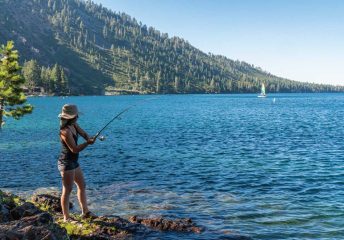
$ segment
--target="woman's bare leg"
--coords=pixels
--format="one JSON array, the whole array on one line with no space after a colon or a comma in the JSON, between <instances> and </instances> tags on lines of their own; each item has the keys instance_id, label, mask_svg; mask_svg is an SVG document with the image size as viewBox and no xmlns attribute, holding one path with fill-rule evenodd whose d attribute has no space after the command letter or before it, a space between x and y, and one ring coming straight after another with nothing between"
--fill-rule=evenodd
<instances>
[{"instance_id":1,"label":"woman's bare leg","mask_svg":"<svg viewBox=\"0 0 344 240\"><path fill-rule=\"evenodd\" d=\"M70 170L66 171L61 171L63 190L62 188L61 203L62 210L64 217L65 222L69 217L69 199L73 186L75 175L75 170Z\"/></svg>"},{"instance_id":2,"label":"woman's bare leg","mask_svg":"<svg viewBox=\"0 0 344 240\"><path fill-rule=\"evenodd\" d=\"M86 190L86 186L84 178L83 173L80 167L79 166L76 170L75 168L75 173L74 182L76 183L77 187L77 194L81 210L82 210L82 214L84 214L88 212L89 210L87 204Z\"/></svg>"}]
</instances>

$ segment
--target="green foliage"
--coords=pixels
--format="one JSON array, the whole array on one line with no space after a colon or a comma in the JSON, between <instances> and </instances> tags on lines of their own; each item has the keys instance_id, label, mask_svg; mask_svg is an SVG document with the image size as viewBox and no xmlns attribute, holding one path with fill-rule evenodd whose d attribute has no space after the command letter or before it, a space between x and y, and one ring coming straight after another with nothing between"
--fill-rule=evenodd
<instances>
[{"instance_id":1,"label":"green foliage","mask_svg":"<svg viewBox=\"0 0 344 240\"><path fill-rule=\"evenodd\" d=\"M25 53L26 59L37 59L41 65L52 65L56 63L68 70L69 75L68 88L74 93L90 94L95 93L102 93L106 87L124 92L159 93L259 93L261 83L265 83L267 92L329 92L344 91L344 87L297 82L275 76L252 65L241 61L234 61L223 56L207 54L194 47L187 41L178 37L170 37L166 34L145 25L126 14L111 11L90 1L72 0L51 0L47 1L37 0L21 0L13 1L5 0L6 4L0 4L0 8L5 10L0 16L0 26L4 36L17 36L17 42ZM54 66L52 81L45 81L51 91L56 93L63 92L63 78L60 73L61 81ZM48 78L42 67L41 74L42 82Z\"/></svg>"},{"instance_id":2,"label":"green foliage","mask_svg":"<svg viewBox=\"0 0 344 240\"><path fill-rule=\"evenodd\" d=\"M28 104L22 105L26 102L26 98L23 92L22 86L24 82L24 78L22 76L20 71L21 69L18 62L19 56L17 50L14 50L14 45L12 41L8 41L6 45L2 45L0 48L0 129L4 122L2 116L13 117L14 119L18 119L26 114L31 113L34 108Z\"/></svg>"},{"instance_id":3,"label":"green foliage","mask_svg":"<svg viewBox=\"0 0 344 240\"><path fill-rule=\"evenodd\" d=\"M73 214L72 213L72 218L76 220L75 221L69 222L64 222L62 218L57 220L57 224L66 229L68 235L82 236L86 236L91 234L97 231L100 227L97 223L96 221L82 219L79 215ZM114 232L117 229L113 227L111 228Z\"/></svg>"},{"instance_id":4,"label":"green foliage","mask_svg":"<svg viewBox=\"0 0 344 240\"><path fill-rule=\"evenodd\" d=\"M22 70L25 79L26 85L32 92L35 87L43 87L46 93L50 94L67 95L69 94L69 90L68 86L69 82L68 78L62 66L55 64L52 68L48 67L40 66L36 60L31 60L24 63L24 66Z\"/></svg>"},{"instance_id":5,"label":"green foliage","mask_svg":"<svg viewBox=\"0 0 344 240\"><path fill-rule=\"evenodd\" d=\"M71 214L71 217L76 220L75 221L69 222L64 222L63 217L62 215L58 214L57 215L54 211L49 205L35 202L31 201L27 201L32 203L41 210L45 212L48 212L54 216L55 220L56 223L61 227L65 228L67 232L68 235L81 236L86 236L91 234L101 227L96 222L89 219L83 219L80 215L76 214ZM116 230L114 227L111 229Z\"/></svg>"},{"instance_id":6,"label":"green foliage","mask_svg":"<svg viewBox=\"0 0 344 240\"><path fill-rule=\"evenodd\" d=\"M19 206L23 204L24 202L23 200L18 197L18 196L3 192L0 189L0 204L4 204L8 205Z\"/></svg>"},{"instance_id":7,"label":"green foliage","mask_svg":"<svg viewBox=\"0 0 344 240\"><path fill-rule=\"evenodd\" d=\"M37 86L42 85L41 74L41 70L36 60L31 60L29 61L24 63L24 65L22 71L26 84L26 85L32 91L35 86Z\"/></svg>"},{"instance_id":8,"label":"green foliage","mask_svg":"<svg viewBox=\"0 0 344 240\"><path fill-rule=\"evenodd\" d=\"M35 202L30 200L27 200L27 202L29 202L33 204L42 211L51 213L52 215L53 211L53 210L49 205Z\"/></svg>"}]
</instances>

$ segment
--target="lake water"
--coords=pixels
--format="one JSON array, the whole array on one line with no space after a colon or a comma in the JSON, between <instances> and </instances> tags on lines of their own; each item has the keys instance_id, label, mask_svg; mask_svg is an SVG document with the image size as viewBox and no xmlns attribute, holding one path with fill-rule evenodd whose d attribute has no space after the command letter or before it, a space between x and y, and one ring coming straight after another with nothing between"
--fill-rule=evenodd
<instances>
[{"instance_id":1,"label":"lake water","mask_svg":"<svg viewBox=\"0 0 344 240\"><path fill-rule=\"evenodd\" d=\"M150 239L227 239L234 235L245 236L257 239L344 239L344 94L276 94L264 99L253 95L165 95L155 98L151 96L135 96L59 97L29 98L29 102L35 106L34 113L19 121L9 120L0 134L0 188L25 196L32 193L60 189L60 177L57 168L57 158L60 150L58 120L57 116L64 103L75 103L83 113L78 122L89 134L94 134L116 114L132 104L140 103L123 115L121 120L116 120L103 132L107 139L102 142L98 141L80 154L80 162L87 180L90 208L97 214L127 216L131 215L160 216L175 218L190 217L199 225L207 227L201 235L165 233L152 235Z\"/></svg>"}]
</instances>

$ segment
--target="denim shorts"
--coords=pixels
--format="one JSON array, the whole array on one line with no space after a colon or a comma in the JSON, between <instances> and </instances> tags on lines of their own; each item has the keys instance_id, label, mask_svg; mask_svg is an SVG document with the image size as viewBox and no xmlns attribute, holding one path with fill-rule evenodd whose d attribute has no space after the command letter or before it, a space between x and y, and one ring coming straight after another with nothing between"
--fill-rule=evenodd
<instances>
[{"instance_id":1,"label":"denim shorts","mask_svg":"<svg viewBox=\"0 0 344 240\"><path fill-rule=\"evenodd\" d=\"M58 160L58 168L60 172L63 171L73 170L79 167L79 165L78 160Z\"/></svg>"}]
</instances>

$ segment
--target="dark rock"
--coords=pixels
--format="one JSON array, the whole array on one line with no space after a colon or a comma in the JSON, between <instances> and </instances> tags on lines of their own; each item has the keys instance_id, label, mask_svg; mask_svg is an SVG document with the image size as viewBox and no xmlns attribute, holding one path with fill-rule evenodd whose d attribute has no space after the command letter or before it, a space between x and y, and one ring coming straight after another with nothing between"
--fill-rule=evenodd
<instances>
[{"instance_id":1,"label":"dark rock","mask_svg":"<svg viewBox=\"0 0 344 240\"><path fill-rule=\"evenodd\" d=\"M140 224L138 224L132 223L125 219L118 217L106 218L108 217L100 217L92 221L92 224L94 224L98 226L98 230L92 234L92 237L108 237L105 239L114 239L111 237L115 237L115 239L126 239L130 236L135 235L133 234L141 236L150 232L146 227ZM97 239L99 238L95 238L93 239Z\"/></svg>"},{"instance_id":2,"label":"dark rock","mask_svg":"<svg viewBox=\"0 0 344 240\"><path fill-rule=\"evenodd\" d=\"M16 240L23 239L24 237L24 235L17 232L16 232L9 230L6 232L2 230L1 225L0 226L0 240Z\"/></svg>"},{"instance_id":3,"label":"dark rock","mask_svg":"<svg viewBox=\"0 0 344 240\"><path fill-rule=\"evenodd\" d=\"M52 240L69 239L65 229L63 229L54 223L53 217L48 213L42 211L32 203L26 202L16 196L4 193L0 191L0 240L48 240Z\"/></svg>"},{"instance_id":4,"label":"dark rock","mask_svg":"<svg viewBox=\"0 0 344 240\"><path fill-rule=\"evenodd\" d=\"M5 193L0 190L0 223L7 222L11 220L10 212L11 210L12 209L16 207L16 202L15 204L14 197L18 198L15 196L13 196L9 194Z\"/></svg>"},{"instance_id":5,"label":"dark rock","mask_svg":"<svg viewBox=\"0 0 344 240\"><path fill-rule=\"evenodd\" d=\"M52 216L48 213L41 213L33 216L24 217L19 220L8 222L9 223L0 224L0 239L9 239L13 240L18 239L22 239L39 240L43 239L48 240L52 240L69 239L65 229L62 228L53 222Z\"/></svg>"},{"instance_id":6,"label":"dark rock","mask_svg":"<svg viewBox=\"0 0 344 240\"><path fill-rule=\"evenodd\" d=\"M85 221L80 220L73 223L62 223L62 216L59 212L61 211L60 200L59 196L53 196L46 194L40 194L31 198L35 204L27 202L24 203L17 199L9 201L6 195L6 201L0 201L0 240L34 240L38 239L51 240L69 239L88 240L134 239L144 239L151 233L157 230L162 231L171 231L201 233L202 229L196 226L191 219L182 219L170 220L162 218L141 218L134 216L127 220L117 216L111 217L98 217L94 219ZM61 226L68 227L70 235L69 237L66 230L55 223L55 220L61 224ZM17 203L13 205L11 201ZM46 208L50 212L45 212ZM19 203L19 207L15 205ZM36 205L40 205L39 209Z\"/></svg>"},{"instance_id":7,"label":"dark rock","mask_svg":"<svg viewBox=\"0 0 344 240\"><path fill-rule=\"evenodd\" d=\"M42 211L37 208L34 204L29 202L25 202L23 205L16 207L10 211L11 220L18 220L22 218L23 217L32 216L41 213Z\"/></svg>"},{"instance_id":8,"label":"dark rock","mask_svg":"<svg viewBox=\"0 0 344 240\"><path fill-rule=\"evenodd\" d=\"M204 230L202 228L198 227L193 223L191 219L187 218L188 219L180 219L172 220L161 218L140 218L136 216L133 216L129 218L129 222L142 224L150 228L151 228L162 231L168 231L187 232L200 233Z\"/></svg>"},{"instance_id":9,"label":"dark rock","mask_svg":"<svg viewBox=\"0 0 344 240\"><path fill-rule=\"evenodd\" d=\"M7 222L10 220L10 210L9 210L7 205L3 204L0 203L0 223Z\"/></svg>"},{"instance_id":10,"label":"dark rock","mask_svg":"<svg viewBox=\"0 0 344 240\"><path fill-rule=\"evenodd\" d=\"M61 213L62 211L60 197L58 196L54 196L47 194L39 194L32 197L32 201L42 206L46 207L55 212L57 212ZM70 201L69 206L71 208L73 208L73 205Z\"/></svg>"},{"instance_id":11,"label":"dark rock","mask_svg":"<svg viewBox=\"0 0 344 240\"><path fill-rule=\"evenodd\" d=\"M53 222L53 218L49 213L45 212L38 214L33 216L27 217L24 218L23 221L30 222L33 224L41 226L42 225L49 224Z\"/></svg>"},{"instance_id":12,"label":"dark rock","mask_svg":"<svg viewBox=\"0 0 344 240\"><path fill-rule=\"evenodd\" d=\"M7 209L11 210L12 209L16 207L16 203L14 201L14 197L16 197L16 196L8 194L9 193L2 192L0 189L0 205L5 205Z\"/></svg>"}]
</instances>

